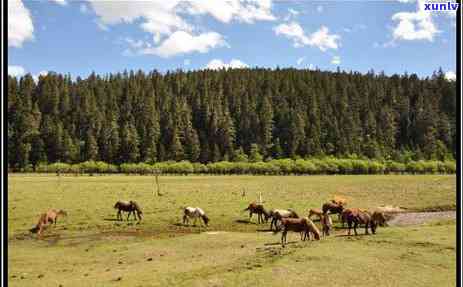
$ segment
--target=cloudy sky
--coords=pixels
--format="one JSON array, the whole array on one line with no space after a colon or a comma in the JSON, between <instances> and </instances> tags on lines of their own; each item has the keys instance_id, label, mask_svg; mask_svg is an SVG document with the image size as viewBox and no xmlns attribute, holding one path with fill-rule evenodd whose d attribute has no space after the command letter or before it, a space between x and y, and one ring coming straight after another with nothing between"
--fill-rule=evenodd
<instances>
[{"instance_id":1,"label":"cloudy sky","mask_svg":"<svg viewBox=\"0 0 463 287\"><path fill-rule=\"evenodd\" d=\"M290 67L329 70L339 69L366 72L371 69L389 74L415 73L422 77L430 75L441 66L451 79L456 68L455 46L456 40L456 18L454 12L434 12L424 11L424 0L356 1L274 1L270 0L238 1L232 0L190 1L112 1L96 0L82 1L60 0L46 1L8 0L8 74L19 75L29 72L35 76L53 71L79 76L86 76L93 71L102 74L132 69L168 71L177 69L192 70L207 68L262 67Z\"/></svg>"}]
</instances>

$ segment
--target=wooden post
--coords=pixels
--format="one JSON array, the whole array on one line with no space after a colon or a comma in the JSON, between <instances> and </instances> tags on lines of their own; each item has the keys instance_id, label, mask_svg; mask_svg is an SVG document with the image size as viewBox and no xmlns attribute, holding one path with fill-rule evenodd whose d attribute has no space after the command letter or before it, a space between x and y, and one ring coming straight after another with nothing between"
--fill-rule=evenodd
<instances>
[{"instance_id":1,"label":"wooden post","mask_svg":"<svg viewBox=\"0 0 463 287\"><path fill-rule=\"evenodd\" d=\"M157 196L161 196L162 194L160 193L159 178L158 180L159 173L156 169L156 171L153 170L153 171L155 178L156 188L157 186L156 192ZM154 193L154 188L153 190L153 195Z\"/></svg>"}]
</instances>

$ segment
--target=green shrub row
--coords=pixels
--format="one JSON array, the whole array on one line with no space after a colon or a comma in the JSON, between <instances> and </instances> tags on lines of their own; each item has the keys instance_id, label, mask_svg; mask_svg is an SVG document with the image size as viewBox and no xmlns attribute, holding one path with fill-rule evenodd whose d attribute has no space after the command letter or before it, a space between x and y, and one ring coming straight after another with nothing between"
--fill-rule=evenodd
<instances>
[{"instance_id":1,"label":"green shrub row","mask_svg":"<svg viewBox=\"0 0 463 287\"><path fill-rule=\"evenodd\" d=\"M42 173L79 173L94 174L117 173L145 175L154 173L169 174L248 174L271 175L284 175L293 174L297 175L316 174L374 174L405 173L416 174L439 173L444 173L451 174L456 172L456 163L453 161L413 161L406 163L402 163L391 161L364 160L362 159L339 159L330 157L322 159L284 159L272 160L265 162L232 162L224 161L206 164L183 161L177 162L171 161L152 164L144 163L125 163L118 166L96 161L89 161L77 164L56 163L50 164L39 164L34 171Z\"/></svg>"}]
</instances>

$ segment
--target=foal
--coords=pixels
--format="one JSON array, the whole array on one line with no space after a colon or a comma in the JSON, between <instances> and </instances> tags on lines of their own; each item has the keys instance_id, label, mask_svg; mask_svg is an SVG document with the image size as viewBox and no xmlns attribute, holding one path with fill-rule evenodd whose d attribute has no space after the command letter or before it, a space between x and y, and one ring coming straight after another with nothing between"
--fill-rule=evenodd
<instances>
[{"instance_id":1,"label":"foal","mask_svg":"<svg viewBox=\"0 0 463 287\"><path fill-rule=\"evenodd\" d=\"M196 225L196 222L198 218L202 218L203 221L206 226L208 226L208 223L210 220L203 210L201 208L197 207L196 208L190 207L186 207L185 209L184 207L183 224L187 225L189 222L189 218L193 218L194 219L194 223L192 224Z\"/></svg>"},{"instance_id":2,"label":"foal","mask_svg":"<svg viewBox=\"0 0 463 287\"><path fill-rule=\"evenodd\" d=\"M254 202L250 203L249 206L245 209L242 211L248 211L249 209L249 221L251 221L252 216L255 212L258 216L258 224L262 223L266 222L268 222L268 217L269 219L270 215L265 209L262 204L257 204Z\"/></svg>"},{"instance_id":3,"label":"foal","mask_svg":"<svg viewBox=\"0 0 463 287\"><path fill-rule=\"evenodd\" d=\"M134 201L118 201L114 206L115 209L118 209L117 215L117 219L119 220L123 220L122 217L122 211L127 212L128 212L127 219L128 221L130 216L133 212L133 215L136 219L138 216L138 220L141 221L143 212L142 211L138 204Z\"/></svg>"}]
</instances>

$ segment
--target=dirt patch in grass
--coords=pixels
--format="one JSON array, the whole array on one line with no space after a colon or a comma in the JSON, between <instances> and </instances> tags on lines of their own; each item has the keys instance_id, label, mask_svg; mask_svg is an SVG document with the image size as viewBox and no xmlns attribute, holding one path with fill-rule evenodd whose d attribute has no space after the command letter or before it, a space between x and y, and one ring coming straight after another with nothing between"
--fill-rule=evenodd
<instances>
[{"instance_id":1,"label":"dirt patch in grass","mask_svg":"<svg viewBox=\"0 0 463 287\"><path fill-rule=\"evenodd\" d=\"M432 221L439 220L447 220L456 218L456 211L442 211L440 212L414 212L400 213L396 213L391 220L388 221L388 224L394 226L418 225Z\"/></svg>"}]
</instances>

